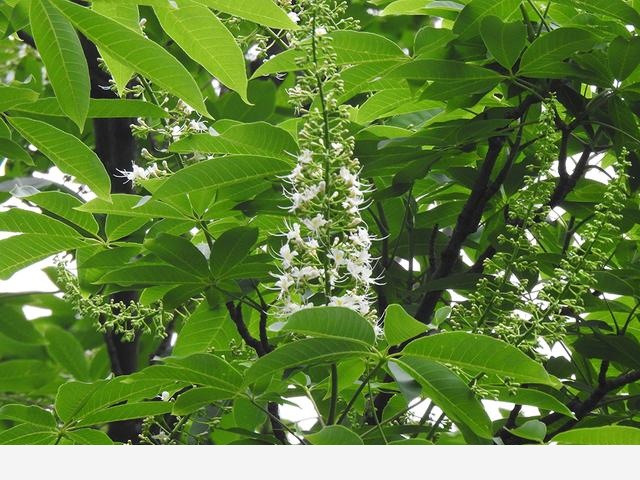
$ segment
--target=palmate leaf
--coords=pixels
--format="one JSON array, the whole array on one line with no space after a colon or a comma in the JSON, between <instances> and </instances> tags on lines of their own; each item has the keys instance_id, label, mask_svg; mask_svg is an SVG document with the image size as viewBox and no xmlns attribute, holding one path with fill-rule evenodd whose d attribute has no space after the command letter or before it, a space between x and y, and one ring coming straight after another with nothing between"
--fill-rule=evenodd
<instances>
[{"instance_id":1,"label":"palmate leaf","mask_svg":"<svg viewBox=\"0 0 640 480\"><path fill-rule=\"evenodd\" d=\"M4 212L0 212L0 231L9 232L37 234L76 238L81 238L81 234L73 228L59 221L32 211L25 210L18 208L13 208Z\"/></svg>"},{"instance_id":2,"label":"palmate leaf","mask_svg":"<svg viewBox=\"0 0 640 480\"><path fill-rule=\"evenodd\" d=\"M35 146L65 173L75 176L79 182L85 184L100 198L109 201L110 197L110 178L98 156L78 138L44 122L27 118L8 117L10 124L24 137Z\"/></svg>"},{"instance_id":3,"label":"palmate leaf","mask_svg":"<svg viewBox=\"0 0 640 480\"><path fill-rule=\"evenodd\" d=\"M166 180L154 194L159 198L168 197L206 190L210 190L283 174L291 168L291 163L277 158L242 155L229 155L227 156L203 161L180 170Z\"/></svg>"},{"instance_id":4,"label":"palmate leaf","mask_svg":"<svg viewBox=\"0 0 640 480\"><path fill-rule=\"evenodd\" d=\"M215 277L221 276L234 267L242 262L249 254L253 246L258 240L259 229L252 227L237 227L226 231L220 235L214 244L211 252L210 261L211 271Z\"/></svg>"},{"instance_id":5,"label":"palmate leaf","mask_svg":"<svg viewBox=\"0 0 640 480\"><path fill-rule=\"evenodd\" d=\"M110 202L99 199L94 199L77 207L77 211L101 214L119 215L122 216L148 218L146 219L157 218L182 220L190 218L171 206L148 197L143 197L138 195L126 194L113 194Z\"/></svg>"},{"instance_id":6,"label":"palmate leaf","mask_svg":"<svg viewBox=\"0 0 640 480\"><path fill-rule=\"evenodd\" d=\"M387 307L384 318L384 334L389 345L397 345L426 332L426 325L413 318L398 304L392 304Z\"/></svg>"},{"instance_id":7,"label":"palmate leaf","mask_svg":"<svg viewBox=\"0 0 640 480\"><path fill-rule=\"evenodd\" d=\"M47 0L32 0L30 11L30 21L31 27L38 51L47 69L47 74L52 86L61 109L82 131L89 107L90 84L88 67L85 58L79 39L71 23Z\"/></svg>"},{"instance_id":8,"label":"palmate leaf","mask_svg":"<svg viewBox=\"0 0 640 480\"><path fill-rule=\"evenodd\" d=\"M224 351L229 349L230 342L237 337L235 327L228 317L228 313L226 309L211 310L206 302L202 302L190 316L185 321L179 333L173 352L174 356L184 356L196 353L207 352L211 347L218 351Z\"/></svg>"},{"instance_id":9,"label":"palmate leaf","mask_svg":"<svg viewBox=\"0 0 640 480\"><path fill-rule=\"evenodd\" d=\"M66 439L70 440L74 445L111 445L114 443L104 431L88 428L81 428L83 429L69 430L64 433Z\"/></svg>"},{"instance_id":10,"label":"palmate leaf","mask_svg":"<svg viewBox=\"0 0 640 480\"><path fill-rule=\"evenodd\" d=\"M54 443L58 437L58 433L53 429L38 425L28 423L17 425L4 431L0 432L0 445L50 445Z\"/></svg>"},{"instance_id":11,"label":"palmate leaf","mask_svg":"<svg viewBox=\"0 0 640 480\"><path fill-rule=\"evenodd\" d=\"M351 309L342 307L330 307L326 306L303 309L289 316L282 330L300 333L312 336L343 339L357 341L372 346L375 342L375 332L370 321Z\"/></svg>"},{"instance_id":12,"label":"palmate leaf","mask_svg":"<svg viewBox=\"0 0 640 480\"><path fill-rule=\"evenodd\" d=\"M484 408L473 392L462 379L445 367L436 362L424 358L409 356L404 356L399 360L395 360L389 363L389 368L399 383L403 377L402 369L422 385L424 395L432 400L461 430L470 429L474 434L484 438L492 438L491 422Z\"/></svg>"},{"instance_id":13,"label":"palmate leaf","mask_svg":"<svg viewBox=\"0 0 640 480\"><path fill-rule=\"evenodd\" d=\"M0 255L0 279L6 279L19 270L38 261L63 251L72 250L83 247L87 245L82 239L68 236L57 236L38 234L26 234L15 236L0 240L0 251L2 251L2 255Z\"/></svg>"},{"instance_id":14,"label":"palmate leaf","mask_svg":"<svg viewBox=\"0 0 640 480\"><path fill-rule=\"evenodd\" d=\"M504 23L500 18L493 16L485 16L481 23L480 32L483 40L489 51L498 62L505 68L510 70L524 48L526 43L526 27L522 22Z\"/></svg>"},{"instance_id":15,"label":"palmate leaf","mask_svg":"<svg viewBox=\"0 0 640 480\"><path fill-rule=\"evenodd\" d=\"M306 435L305 439L309 440L312 445L363 445L363 442L359 435L346 427L341 425L330 425L315 433Z\"/></svg>"},{"instance_id":16,"label":"palmate leaf","mask_svg":"<svg viewBox=\"0 0 640 480\"><path fill-rule=\"evenodd\" d=\"M554 436L549 442L565 445L640 445L640 429L633 427L617 425L589 428L579 428L564 432Z\"/></svg>"},{"instance_id":17,"label":"palmate leaf","mask_svg":"<svg viewBox=\"0 0 640 480\"><path fill-rule=\"evenodd\" d=\"M174 386L183 384L172 379L144 378L140 376L142 372L135 375L119 377L109 380L105 380L92 383L68 382L59 387L55 402L56 413L64 422L69 423L73 420L80 420L95 412L99 411L113 405L127 400L132 402L155 397L165 390L169 390Z\"/></svg>"},{"instance_id":18,"label":"palmate leaf","mask_svg":"<svg viewBox=\"0 0 640 480\"><path fill-rule=\"evenodd\" d=\"M29 88L12 87L5 85L0 85L0 111L5 111L17 106L35 102L39 96L37 92Z\"/></svg>"},{"instance_id":19,"label":"palmate leaf","mask_svg":"<svg viewBox=\"0 0 640 480\"><path fill-rule=\"evenodd\" d=\"M157 44L119 23L89 9L64 0L51 0L54 5L89 39L93 42L102 50L118 61L154 81L157 85L180 98L185 102L204 116L209 117L199 88L192 76L178 60Z\"/></svg>"},{"instance_id":20,"label":"palmate leaf","mask_svg":"<svg viewBox=\"0 0 640 480\"><path fill-rule=\"evenodd\" d=\"M592 33L584 29L571 27L562 27L542 35L529 46L523 54L518 75L536 78L563 78L573 72L570 66L562 61L577 51L587 51L597 42L597 37Z\"/></svg>"},{"instance_id":21,"label":"palmate leaf","mask_svg":"<svg viewBox=\"0 0 640 480\"><path fill-rule=\"evenodd\" d=\"M90 99L88 112L86 113L87 118L122 118L141 117L164 118L169 117L168 113L158 106L152 103L140 100L126 99ZM31 103L22 104L13 109L14 111L31 113L39 115L52 116L57 117L65 115L55 98L41 98Z\"/></svg>"},{"instance_id":22,"label":"palmate leaf","mask_svg":"<svg viewBox=\"0 0 640 480\"><path fill-rule=\"evenodd\" d=\"M340 65L356 65L366 63L392 60L403 61L408 59L400 47L390 40L380 35L368 32L342 31L331 32L331 44L336 56L336 63ZM252 78L280 72L294 71L300 68L296 60L300 57L300 51L296 49L290 49L279 54L266 62L257 69Z\"/></svg>"},{"instance_id":23,"label":"palmate leaf","mask_svg":"<svg viewBox=\"0 0 640 480\"><path fill-rule=\"evenodd\" d=\"M137 32L140 31L138 6L133 4L123 4L114 2L94 1L91 6L92 10L100 14L118 22ZM134 69L129 66L124 64L113 58L107 52L99 52L104 61L115 83L118 92L122 95L125 87L130 80L134 73Z\"/></svg>"},{"instance_id":24,"label":"palmate leaf","mask_svg":"<svg viewBox=\"0 0 640 480\"><path fill-rule=\"evenodd\" d=\"M457 34L461 39L469 39L479 34L482 20L489 15L493 15L504 20L509 18L519 7L521 2L520 0L473 0L468 2L458 16L453 28L453 33Z\"/></svg>"},{"instance_id":25,"label":"palmate leaf","mask_svg":"<svg viewBox=\"0 0 640 480\"><path fill-rule=\"evenodd\" d=\"M49 191L47 192L39 192L25 197L28 201L36 204L42 209L52 213L90 233L98 234L99 226L93 215L83 212L79 212L76 208L84 205L79 199L67 193L61 192Z\"/></svg>"},{"instance_id":26,"label":"palmate leaf","mask_svg":"<svg viewBox=\"0 0 640 480\"><path fill-rule=\"evenodd\" d=\"M250 103L247 97L247 82L245 62L243 54L234 37L224 25L209 8L193 3L188 3L175 8L168 5L164 8L154 7L157 16L165 32L174 39L181 48L192 58L226 86L237 92L246 103Z\"/></svg>"},{"instance_id":27,"label":"palmate leaf","mask_svg":"<svg viewBox=\"0 0 640 480\"><path fill-rule=\"evenodd\" d=\"M186 415L192 413L197 410L216 401L229 399L230 397L229 391L220 389L213 387L195 387L179 395L173 406L172 413L174 415Z\"/></svg>"},{"instance_id":28,"label":"palmate leaf","mask_svg":"<svg viewBox=\"0 0 640 480\"><path fill-rule=\"evenodd\" d=\"M47 429L54 429L56 426L56 422L54 416L50 411L46 410L41 407L34 405L9 404L1 407L0 410L0 419L4 419L22 423L26 423L43 427Z\"/></svg>"},{"instance_id":29,"label":"palmate leaf","mask_svg":"<svg viewBox=\"0 0 640 480\"><path fill-rule=\"evenodd\" d=\"M302 365L311 365L320 363L333 362L343 359L353 357L361 358L369 353L369 348L362 343L348 340L329 338L310 338L283 345L270 353L260 358L250 367L245 376L245 383L250 384L284 369Z\"/></svg>"},{"instance_id":30,"label":"palmate leaf","mask_svg":"<svg viewBox=\"0 0 640 480\"><path fill-rule=\"evenodd\" d=\"M51 358L73 375L77 380L84 381L88 381L90 376L88 363L82 346L75 336L69 332L58 327L52 327L47 328L45 335L47 342L47 349Z\"/></svg>"},{"instance_id":31,"label":"palmate leaf","mask_svg":"<svg viewBox=\"0 0 640 480\"><path fill-rule=\"evenodd\" d=\"M283 129L264 122L258 122L234 125L225 130L222 134L215 136L208 134L197 134L177 141L170 146L170 151L181 153L188 153L193 152L227 154L254 155L267 157L280 158L290 161L298 150L297 144L289 132Z\"/></svg>"},{"instance_id":32,"label":"palmate leaf","mask_svg":"<svg viewBox=\"0 0 640 480\"><path fill-rule=\"evenodd\" d=\"M163 401L148 401L144 402L135 402L118 405L99 410L85 417L75 425L79 427L83 427L139 418L160 415L171 412L173 406L171 403Z\"/></svg>"},{"instance_id":33,"label":"palmate leaf","mask_svg":"<svg viewBox=\"0 0 640 480\"><path fill-rule=\"evenodd\" d=\"M520 350L500 340L487 336L462 332L446 332L413 341L404 348L403 353L407 355L420 357L439 362L449 364L478 373L484 372L510 378L517 382L547 384L557 388L561 385L559 381L547 373L542 365L528 357Z\"/></svg>"}]
</instances>

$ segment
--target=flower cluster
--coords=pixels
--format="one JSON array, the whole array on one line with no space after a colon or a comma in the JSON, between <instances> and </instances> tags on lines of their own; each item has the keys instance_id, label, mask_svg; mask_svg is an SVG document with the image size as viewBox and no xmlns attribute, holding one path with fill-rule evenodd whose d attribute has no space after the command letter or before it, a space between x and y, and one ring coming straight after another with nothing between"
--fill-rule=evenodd
<instances>
[{"instance_id":1,"label":"flower cluster","mask_svg":"<svg viewBox=\"0 0 640 480\"><path fill-rule=\"evenodd\" d=\"M544 102L537 130L537 141L534 146L534 161L528 168L529 172L524 179L524 186L509 204L510 221L505 226L506 233L498 236L500 251L484 263L484 272L488 275L479 281L477 289L469 295L469 302L455 306L452 315L452 322L460 328L470 328L478 332L495 335L510 343L519 343L524 333L532 329L534 315L531 311L537 307L530 303L531 289L537 284L539 267L536 260L538 249L535 239L544 226L549 209L549 200L554 188L554 181L550 171L558 155L558 135L555 128L555 101L552 97ZM551 343L562 338L564 334L564 322L536 324L532 342L521 345L526 350L535 351L538 336L546 337Z\"/></svg>"},{"instance_id":2,"label":"flower cluster","mask_svg":"<svg viewBox=\"0 0 640 480\"><path fill-rule=\"evenodd\" d=\"M133 341L137 332L149 333L161 338L166 337L165 325L171 321L173 317L172 313L168 312L163 309L162 303L158 301L151 305L145 305L132 301L127 304L123 302L117 302L105 299L101 294L94 294L86 296L81 292L77 277L70 272L63 261L59 261L57 265L57 282L64 294L63 298L71 304L76 314L83 318L87 317L92 319L100 332L113 331L122 336L123 341Z\"/></svg>"},{"instance_id":3,"label":"flower cluster","mask_svg":"<svg viewBox=\"0 0 640 480\"><path fill-rule=\"evenodd\" d=\"M376 280L373 276L370 251L372 239L360 213L366 202L365 197L370 188L359 178L360 164L353 156L354 140L347 130L347 111L336 101L343 88L331 43L330 32L353 22L349 19L339 20L345 8L344 3L305 0L298 2L289 16L299 21L302 28L290 35L291 44L302 52L298 62L302 73L295 86L287 91L297 111L304 113L304 123L299 135L300 153L295 167L285 179L285 192L290 202L289 212L297 219L288 223L284 242L279 251L280 271L276 276L282 315L288 315L298 310L315 305L347 306L370 318L375 318L375 312L371 307L370 290Z\"/></svg>"}]
</instances>

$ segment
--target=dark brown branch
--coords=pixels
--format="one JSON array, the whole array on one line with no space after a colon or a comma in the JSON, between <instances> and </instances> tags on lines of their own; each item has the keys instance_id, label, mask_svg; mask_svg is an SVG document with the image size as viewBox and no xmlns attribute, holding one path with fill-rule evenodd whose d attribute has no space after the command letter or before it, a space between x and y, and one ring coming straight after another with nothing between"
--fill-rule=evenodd
<instances>
[{"instance_id":1,"label":"dark brown branch","mask_svg":"<svg viewBox=\"0 0 640 480\"><path fill-rule=\"evenodd\" d=\"M489 185L491 174L505 142L505 137L495 137L489 139L489 148L473 185L472 190L459 216L449 241L441 255L438 266L432 277L433 280L444 278L452 272L459 257L460 248L468 236L477 230L484 209L492 194L486 189ZM423 323L429 323L435 307L441 296L442 290L427 292L423 298L416 313L416 318Z\"/></svg>"}]
</instances>

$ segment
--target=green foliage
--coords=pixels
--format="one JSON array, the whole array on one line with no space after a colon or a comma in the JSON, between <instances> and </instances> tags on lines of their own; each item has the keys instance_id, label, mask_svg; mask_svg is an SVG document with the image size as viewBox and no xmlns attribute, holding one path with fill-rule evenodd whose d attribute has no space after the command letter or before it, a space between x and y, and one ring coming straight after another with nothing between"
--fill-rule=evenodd
<instances>
[{"instance_id":1,"label":"green foliage","mask_svg":"<svg viewBox=\"0 0 640 480\"><path fill-rule=\"evenodd\" d=\"M57 291L47 293L27 284L21 293L0 293L0 444L421 444L640 444L639 211L640 13L638 2L478 0L460 2L285 0L94 0L30 0L0 5L0 202L0 278L15 281L14 273L55 255L56 268L44 268ZM282 406L298 404L300 396L308 400L313 425L288 419ZM31 320L27 306L47 310Z\"/></svg>"}]
</instances>

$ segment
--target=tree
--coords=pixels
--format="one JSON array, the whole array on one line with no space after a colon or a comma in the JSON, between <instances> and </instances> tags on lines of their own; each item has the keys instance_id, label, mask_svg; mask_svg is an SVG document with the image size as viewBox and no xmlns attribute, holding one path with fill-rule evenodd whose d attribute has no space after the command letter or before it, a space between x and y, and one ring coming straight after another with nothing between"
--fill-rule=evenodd
<instances>
[{"instance_id":1,"label":"tree","mask_svg":"<svg viewBox=\"0 0 640 480\"><path fill-rule=\"evenodd\" d=\"M0 305L0 444L110 444L114 442L160 444L522 444L526 443L639 444L638 399L640 377L638 231L640 48L635 30L640 24L637 2L474 0L459 2L392 1L150 0L75 2L68 0L8 0L0 6L4 85L0 87L0 152L5 159L0 198L11 203L0 214L0 231L12 233L0 241L0 275L4 280L28 265L55 255L54 266L45 269L60 292L3 294ZM315 424L304 427L282 415L281 408L300 396L311 402ZM56 166L77 183L48 181L33 175ZM24 306L48 308L52 314L29 321L24 316ZM498 418L490 416L482 400L508 402Z\"/></svg>"}]
</instances>

